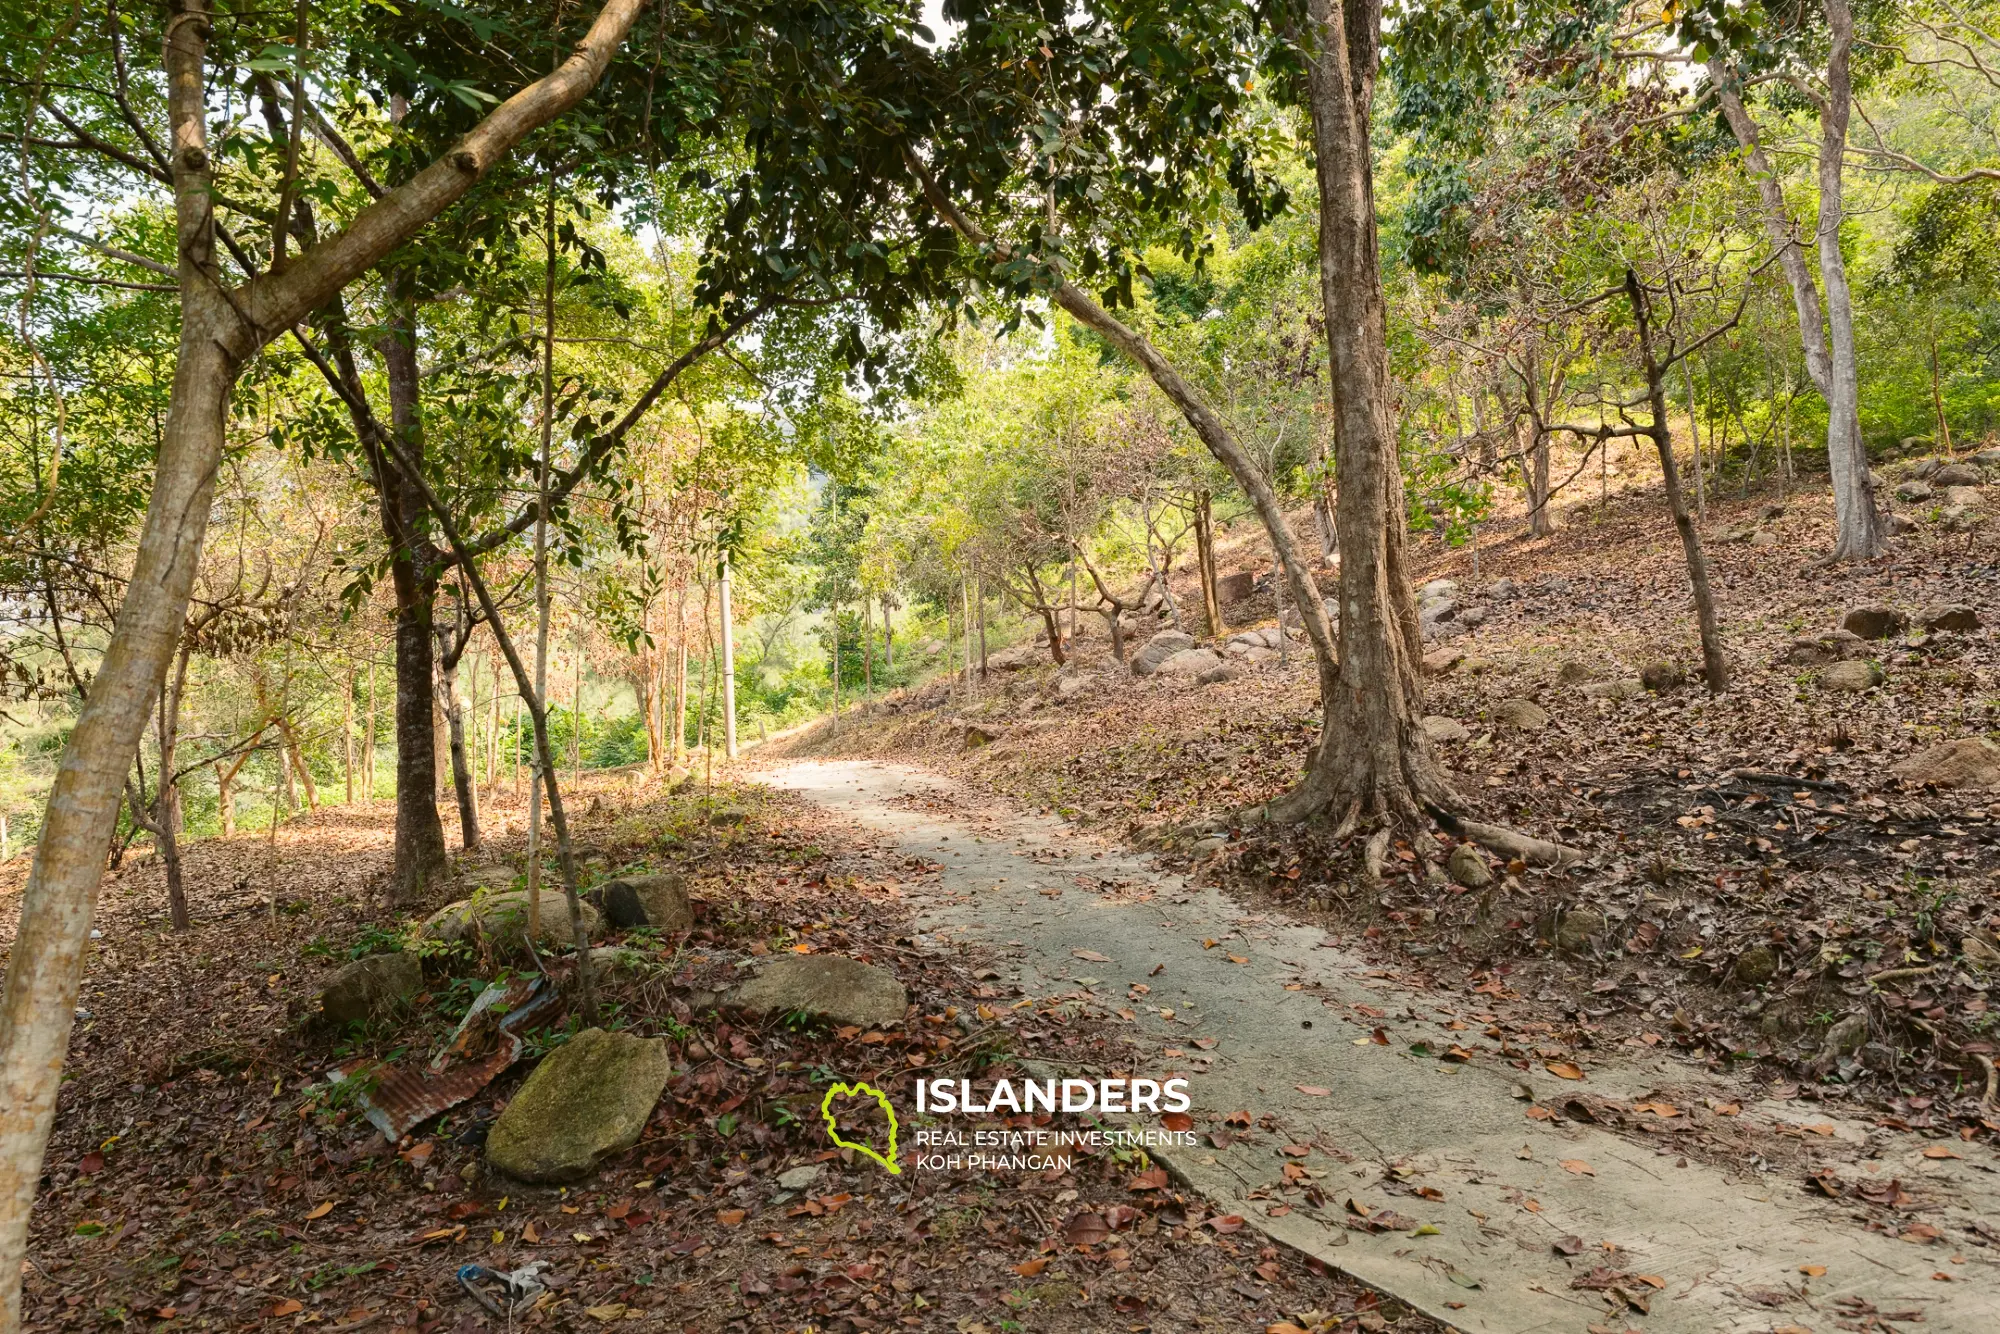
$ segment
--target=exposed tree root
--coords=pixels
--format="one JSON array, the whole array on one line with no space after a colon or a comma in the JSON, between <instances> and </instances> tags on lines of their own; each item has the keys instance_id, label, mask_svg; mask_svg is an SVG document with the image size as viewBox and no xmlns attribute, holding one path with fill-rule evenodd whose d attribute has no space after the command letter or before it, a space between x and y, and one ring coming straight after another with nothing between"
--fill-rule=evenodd
<instances>
[{"instance_id":1,"label":"exposed tree root","mask_svg":"<svg viewBox=\"0 0 2000 1334\"><path fill-rule=\"evenodd\" d=\"M1431 815L1440 826L1456 836L1474 841L1494 852L1536 866L1562 867L1577 864L1588 855L1581 850L1541 839L1504 827L1460 818L1443 809L1433 808Z\"/></svg>"},{"instance_id":2,"label":"exposed tree root","mask_svg":"<svg viewBox=\"0 0 2000 1334\"><path fill-rule=\"evenodd\" d=\"M1363 855L1363 864L1366 876L1371 880L1378 880L1382 878L1391 836L1391 829L1384 827L1371 834L1365 845Z\"/></svg>"}]
</instances>

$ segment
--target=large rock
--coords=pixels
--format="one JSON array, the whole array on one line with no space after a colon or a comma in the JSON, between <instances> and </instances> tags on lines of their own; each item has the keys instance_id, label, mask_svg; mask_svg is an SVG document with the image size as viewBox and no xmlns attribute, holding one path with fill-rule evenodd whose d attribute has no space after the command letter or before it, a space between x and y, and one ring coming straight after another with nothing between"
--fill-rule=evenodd
<instances>
[{"instance_id":1,"label":"large rock","mask_svg":"<svg viewBox=\"0 0 2000 1334\"><path fill-rule=\"evenodd\" d=\"M1202 672L1196 677L1198 684L1205 685L1221 684L1238 678L1239 674L1237 668L1227 663L1217 663L1219 664Z\"/></svg>"},{"instance_id":2,"label":"large rock","mask_svg":"<svg viewBox=\"0 0 2000 1334\"><path fill-rule=\"evenodd\" d=\"M1450 744L1461 743L1469 739L1469 731L1461 723L1447 716L1431 715L1421 719L1421 727L1427 738L1433 744Z\"/></svg>"},{"instance_id":3,"label":"large rock","mask_svg":"<svg viewBox=\"0 0 2000 1334\"><path fill-rule=\"evenodd\" d=\"M1823 688L1852 693L1865 691L1883 683L1884 675L1881 669L1870 661L1852 660L1832 665L1820 674L1819 681Z\"/></svg>"},{"instance_id":4,"label":"large rock","mask_svg":"<svg viewBox=\"0 0 2000 1334\"><path fill-rule=\"evenodd\" d=\"M1416 600L1421 630L1425 638L1442 638L1446 632L1440 628L1459 614L1460 606L1457 583L1447 579L1438 579L1425 584L1418 590Z\"/></svg>"},{"instance_id":5,"label":"large rock","mask_svg":"<svg viewBox=\"0 0 2000 1334\"><path fill-rule=\"evenodd\" d=\"M1946 465L1931 476L1930 480L1933 486L1942 488L1957 487L1978 487L1984 485L1985 479L1979 468L1960 463Z\"/></svg>"},{"instance_id":6,"label":"large rock","mask_svg":"<svg viewBox=\"0 0 2000 1334\"><path fill-rule=\"evenodd\" d=\"M1515 730L1533 733L1545 730L1549 723L1549 715L1541 707L1526 699L1511 698L1502 700L1494 705L1491 712L1496 723Z\"/></svg>"},{"instance_id":7,"label":"large rock","mask_svg":"<svg viewBox=\"0 0 2000 1334\"><path fill-rule=\"evenodd\" d=\"M1255 577L1251 571L1240 571L1219 578L1216 583L1218 601L1226 605L1239 603L1248 599L1254 591Z\"/></svg>"},{"instance_id":8,"label":"large rock","mask_svg":"<svg viewBox=\"0 0 2000 1334\"><path fill-rule=\"evenodd\" d=\"M1980 628L1980 619L1974 607L1961 604L1938 604L1927 608L1921 613L1920 622L1929 631L1969 632Z\"/></svg>"},{"instance_id":9,"label":"large rock","mask_svg":"<svg viewBox=\"0 0 2000 1334\"><path fill-rule=\"evenodd\" d=\"M1985 737L1969 737L1937 744L1890 767L1890 773L1908 783L1941 787L2000 788L2000 746Z\"/></svg>"},{"instance_id":10,"label":"large rock","mask_svg":"<svg viewBox=\"0 0 2000 1334\"><path fill-rule=\"evenodd\" d=\"M1221 666L1223 662L1221 656L1206 648L1187 648L1173 654L1160 663L1156 670L1158 675L1201 677Z\"/></svg>"},{"instance_id":11,"label":"large rock","mask_svg":"<svg viewBox=\"0 0 2000 1334\"><path fill-rule=\"evenodd\" d=\"M1851 632L1843 629L1812 637L1793 639L1774 661L1781 665L1804 666L1821 666L1846 659L1862 652L1865 641Z\"/></svg>"},{"instance_id":12,"label":"large rock","mask_svg":"<svg viewBox=\"0 0 2000 1334\"><path fill-rule=\"evenodd\" d=\"M1760 986L1769 982L1777 974L1781 961L1777 950L1769 943L1758 943L1744 950L1735 961L1733 970L1736 981L1747 986Z\"/></svg>"},{"instance_id":13,"label":"large rock","mask_svg":"<svg viewBox=\"0 0 2000 1334\"><path fill-rule=\"evenodd\" d=\"M1477 848L1469 843L1460 843L1454 848L1447 861L1447 873L1454 882L1464 887L1474 889L1483 888L1492 883L1493 875Z\"/></svg>"},{"instance_id":14,"label":"large rock","mask_svg":"<svg viewBox=\"0 0 2000 1334\"><path fill-rule=\"evenodd\" d=\"M1555 925L1552 941L1559 949L1568 952L1579 952L1587 948L1592 940L1605 930L1607 923L1603 914L1593 909L1579 908L1563 914Z\"/></svg>"},{"instance_id":15,"label":"large rock","mask_svg":"<svg viewBox=\"0 0 2000 1334\"><path fill-rule=\"evenodd\" d=\"M620 876L602 886L601 899L604 916L612 927L622 929L639 926L672 931L687 930L693 926L693 917L684 879L677 873Z\"/></svg>"},{"instance_id":16,"label":"large rock","mask_svg":"<svg viewBox=\"0 0 2000 1334\"><path fill-rule=\"evenodd\" d=\"M1914 503L1929 501L1934 495L1933 487L1924 481L1912 478L1899 484L1894 493L1897 499L1907 502Z\"/></svg>"},{"instance_id":17,"label":"large rock","mask_svg":"<svg viewBox=\"0 0 2000 1334\"><path fill-rule=\"evenodd\" d=\"M822 1015L838 1023L886 1028L901 1024L909 1000L902 984L887 970L837 955L795 955L777 958L766 964L754 977L732 989L726 998L728 1004L759 1014L802 1012Z\"/></svg>"},{"instance_id":18,"label":"large rock","mask_svg":"<svg viewBox=\"0 0 2000 1334\"><path fill-rule=\"evenodd\" d=\"M1903 613L1887 606L1871 605L1850 609L1843 618L1843 628L1864 639L1875 640L1885 639L1901 631L1906 623Z\"/></svg>"},{"instance_id":19,"label":"large rock","mask_svg":"<svg viewBox=\"0 0 2000 1334\"><path fill-rule=\"evenodd\" d=\"M422 984L421 963L415 955L401 953L366 956L342 967L329 979L321 993L321 1011L328 1020L341 1024L365 1019L394 1009L419 991Z\"/></svg>"},{"instance_id":20,"label":"large rock","mask_svg":"<svg viewBox=\"0 0 2000 1334\"><path fill-rule=\"evenodd\" d=\"M501 1172L532 1183L573 1182L586 1176L600 1159L636 1144L672 1072L666 1041L589 1027L544 1058L490 1129L486 1146L488 1162Z\"/></svg>"},{"instance_id":21,"label":"large rock","mask_svg":"<svg viewBox=\"0 0 2000 1334\"><path fill-rule=\"evenodd\" d=\"M1646 692L1641 680L1630 678L1622 678L1606 682L1589 684L1582 688L1582 693L1590 698L1618 701L1636 699Z\"/></svg>"},{"instance_id":22,"label":"large rock","mask_svg":"<svg viewBox=\"0 0 2000 1334\"><path fill-rule=\"evenodd\" d=\"M1457 597L1459 589L1454 580L1440 578L1428 582L1417 590L1417 600L1421 602L1436 602Z\"/></svg>"},{"instance_id":23,"label":"large rock","mask_svg":"<svg viewBox=\"0 0 2000 1334\"><path fill-rule=\"evenodd\" d=\"M528 892L524 889L482 895L450 904L428 917L419 932L423 938L453 944L473 944L484 939L503 949L520 949L525 941L528 912ZM578 903L586 941L573 941L566 899L560 888L545 884L541 889L539 929L535 937L535 946L583 944L599 930L599 913L587 902Z\"/></svg>"},{"instance_id":24,"label":"large rock","mask_svg":"<svg viewBox=\"0 0 2000 1334\"><path fill-rule=\"evenodd\" d=\"M1941 498L1943 503L1942 517L1949 523L1955 522L1969 515L1977 513L1981 507L1980 490L1969 486L1944 487Z\"/></svg>"},{"instance_id":25,"label":"large rock","mask_svg":"<svg viewBox=\"0 0 2000 1334\"><path fill-rule=\"evenodd\" d=\"M1422 661L1422 669L1425 676L1440 676L1448 673L1464 661L1465 655L1462 650L1446 647L1433 650L1425 654Z\"/></svg>"},{"instance_id":26,"label":"large rock","mask_svg":"<svg viewBox=\"0 0 2000 1334\"><path fill-rule=\"evenodd\" d=\"M1171 657L1193 647L1196 641L1193 636L1181 631L1169 629L1155 634L1133 656L1130 669L1133 675L1143 677L1153 674Z\"/></svg>"},{"instance_id":27,"label":"large rock","mask_svg":"<svg viewBox=\"0 0 2000 1334\"><path fill-rule=\"evenodd\" d=\"M1685 670L1679 663L1669 660L1662 660L1646 664L1642 669L1639 678L1643 689L1662 694L1678 690L1685 684Z\"/></svg>"}]
</instances>

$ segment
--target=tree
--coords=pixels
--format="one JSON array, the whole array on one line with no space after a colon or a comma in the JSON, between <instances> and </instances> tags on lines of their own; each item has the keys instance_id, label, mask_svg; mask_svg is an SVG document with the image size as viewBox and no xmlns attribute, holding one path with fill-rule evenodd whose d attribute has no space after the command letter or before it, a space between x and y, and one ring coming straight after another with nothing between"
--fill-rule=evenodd
<instances>
[{"instance_id":1,"label":"tree","mask_svg":"<svg viewBox=\"0 0 2000 1334\"><path fill-rule=\"evenodd\" d=\"M180 0L167 22L165 47L182 307L179 350L153 490L126 601L63 758L22 906L21 924L0 1004L0 1325L19 1323L19 1270L80 979L92 910L128 767L182 627L200 552L233 383L248 358L336 295L340 289L449 207L486 170L531 131L585 98L638 15L640 0L608 0L568 61L495 107L453 150L292 262L233 288L221 272L205 79L211 23L207 0Z\"/></svg>"},{"instance_id":2,"label":"tree","mask_svg":"<svg viewBox=\"0 0 2000 1334\"><path fill-rule=\"evenodd\" d=\"M1845 217L1845 171L1853 103L1854 18L1846 0L1820 0L1825 33L1813 33L1804 21L1809 11L1762 7L1757 12L1767 25L1761 30L1717 4L1690 10L1681 25L1684 40L1692 39L1697 55L1705 51L1709 81L1760 191L1767 234L1792 292L1807 371L1829 408L1826 443L1836 509L1835 561L1868 560L1882 553L1884 540L1860 424L1859 382L1853 300L1840 236ZM1817 217L1812 231L1819 285L1808 268L1798 224L1784 200L1781 183L1743 96L1749 81L1766 82L1776 78L1805 98L1817 111L1820 123L1816 162ZM1822 51L1817 89L1796 68L1811 46Z\"/></svg>"}]
</instances>

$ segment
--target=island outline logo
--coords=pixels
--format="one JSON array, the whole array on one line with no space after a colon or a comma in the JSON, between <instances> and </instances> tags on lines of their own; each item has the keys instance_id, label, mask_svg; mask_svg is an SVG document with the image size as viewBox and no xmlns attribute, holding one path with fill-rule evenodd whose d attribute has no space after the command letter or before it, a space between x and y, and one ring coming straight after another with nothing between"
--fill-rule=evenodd
<instances>
[{"instance_id":1,"label":"island outline logo","mask_svg":"<svg viewBox=\"0 0 2000 1334\"><path fill-rule=\"evenodd\" d=\"M880 1164L892 1174L900 1174L903 1169L897 1164L899 1123L894 1107L883 1092L864 1082L848 1083L833 1084L822 1098L821 1115L829 1138L836 1147L861 1153ZM888 1151L886 1156L866 1143L854 1142L843 1138L837 1129L833 1108L834 1099L841 1096L872 1097L887 1117L889 1134Z\"/></svg>"}]
</instances>

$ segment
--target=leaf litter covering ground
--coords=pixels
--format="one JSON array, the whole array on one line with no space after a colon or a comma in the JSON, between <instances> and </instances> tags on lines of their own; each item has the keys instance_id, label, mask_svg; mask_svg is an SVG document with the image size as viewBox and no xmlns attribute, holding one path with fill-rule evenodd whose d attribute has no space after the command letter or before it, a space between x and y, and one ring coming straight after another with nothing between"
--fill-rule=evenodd
<instances>
[{"instance_id":1,"label":"leaf litter covering ground","mask_svg":"<svg viewBox=\"0 0 2000 1334\"><path fill-rule=\"evenodd\" d=\"M388 864L391 809L326 810L284 828L274 849L257 837L194 844L187 865L197 929L178 939L166 931L160 871L141 859L108 879L26 1272L28 1328L476 1330L501 1326L461 1293L453 1274L467 1262L504 1272L540 1260L549 1292L516 1325L557 1330L617 1325L696 1330L1436 1330L1433 1324L1268 1242L1237 1216L1216 1216L1138 1153L1078 1153L1066 1171L991 1177L881 1168L829 1149L817 1115L823 1089L836 1080L869 1080L910 1109L915 1074L1004 1075L1022 1058L1109 1072L1129 1059L1078 1004L1020 995L964 948L912 940L902 890L940 869L855 838L800 801L754 789L727 795L719 822L701 796L635 797L622 777L593 780L579 844L595 877L634 866L683 870L699 910L692 933L627 937L647 963L605 984L610 1022L669 1040L675 1074L640 1144L577 1187L529 1188L483 1170L483 1131L524 1078L528 1063L392 1147L320 1082L326 1068L357 1056L421 1060L444 1040L496 966L471 957L429 959L425 991L409 1014L331 1033L309 1013L325 977L355 951L379 948L400 923L374 900ZM896 971L920 1016L897 1032L754 1020L714 1005L739 962L785 950L842 952ZM537 1055L576 1024L560 1013L530 1043ZM520 866L519 838L498 841L488 860ZM502 797L487 808L488 822L523 823ZM18 897L8 894L0 938L11 946Z\"/></svg>"},{"instance_id":2,"label":"leaf litter covering ground","mask_svg":"<svg viewBox=\"0 0 2000 1334\"><path fill-rule=\"evenodd\" d=\"M1680 546L1655 496L1637 493L1575 511L1555 538L1487 545L1475 577L1470 552L1423 547L1421 580L1450 576L1487 619L1443 646L1463 659L1427 682L1427 709L1462 722L1469 738L1439 750L1481 815L1590 852L1586 865L1561 872L1487 862L1494 883L1468 892L1441 873L1452 840L1395 845L1384 883L1360 884L1358 839L1338 844L1314 828L1268 831L1230 818L1290 785L1318 731L1315 693L1305 650L1218 687L1131 676L1112 663L1096 617L1082 620L1082 691L1062 699L1045 658L1017 652L972 701L940 684L886 702L830 739L822 727L789 741L790 752L909 759L1160 853L1164 864L1228 886L1269 911L1326 925L1332 938L1382 963L1376 974L1446 1026L1420 1056L1502 1062L1536 1076L1533 1089L1585 1085L1595 1054L1620 1046L1669 1053L1738 1079L1743 1097L1708 1107L1661 1088L1673 1116L1590 1098L1540 1097L1529 1116L1597 1121L1648 1143L1759 1172L1784 1172L1798 1189L1839 1197L1873 1226L1918 1243L1937 1240L1923 1186L1871 1177L1894 1147L1988 1157L1996 1140L1993 988L2000 974L2000 792L1908 790L1888 778L1888 766L1934 742L2000 729L2000 563L1990 536L1919 527L1880 562L1830 573L1808 562L1832 522L1825 495L1794 496L1773 516L1769 494L1715 505L1709 550L1734 686L1717 700L1698 687L1622 700L1585 696L1583 684L1633 676L1650 661L1699 662ZM1835 630L1848 607L1972 605L1985 624L1972 634L1908 635L1871 645L1887 684L1857 695L1832 691L1781 655L1794 638ZM1754 1097L1797 1104L1802 1131L1752 1132L1733 1114ZM1547 731L1526 734L1495 722L1495 704L1529 698L1552 715ZM1761 515L1777 549L1712 539ZM1865 1144L1834 1140L1825 1113L1874 1122ZM924 801L978 824L991 806L945 796ZM1231 618L1232 627L1272 619L1269 594ZM2000 1245L2000 1227L1986 1225L1952 1244ZM1517 583L1514 597L1482 594L1502 576ZM1227 837L1221 849L1194 850L1211 833ZM969 722L993 741L967 746Z\"/></svg>"}]
</instances>

